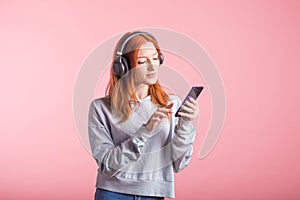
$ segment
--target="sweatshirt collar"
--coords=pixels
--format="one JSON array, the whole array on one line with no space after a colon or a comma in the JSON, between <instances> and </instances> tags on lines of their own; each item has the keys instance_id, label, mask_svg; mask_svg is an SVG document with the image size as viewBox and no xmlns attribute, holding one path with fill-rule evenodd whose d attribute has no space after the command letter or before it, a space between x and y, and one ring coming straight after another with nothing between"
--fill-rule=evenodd
<instances>
[{"instance_id":1,"label":"sweatshirt collar","mask_svg":"<svg viewBox=\"0 0 300 200\"><path fill-rule=\"evenodd\" d=\"M151 100L151 95L149 95L145 97L141 99L139 99L136 95L137 101L139 103ZM133 103L133 101L131 98L130 102Z\"/></svg>"},{"instance_id":2,"label":"sweatshirt collar","mask_svg":"<svg viewBox=\"0 0 300 200\"><path fill-rule=\"evenodd\" d=\"M142 99L139 99L137 96L137 100L139 103L145 101L151 100L151 95L149 95L147 96Z\"/></svg>"}]
</instances>

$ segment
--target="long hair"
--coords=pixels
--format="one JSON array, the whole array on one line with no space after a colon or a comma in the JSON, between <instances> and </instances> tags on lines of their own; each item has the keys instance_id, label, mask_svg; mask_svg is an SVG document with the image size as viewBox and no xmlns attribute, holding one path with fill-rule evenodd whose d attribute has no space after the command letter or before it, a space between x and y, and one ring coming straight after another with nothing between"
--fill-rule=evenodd
<instances>
[{"instance_id":1,"label":"long hair","mask_svg":"<svg viewBox=\"0 0 300 200\"><path fill-rule=\"evenodd\" d=\"M134 84L134 77L133 73L127 73L122 77L120 78L114 74L112 68L114 60L115 60L118 47L128 35L135 33L133 32L128 32L120 39L116 46L114 50L113 59L112 65L110 71L110 79L106 89L106 94L111 98L112 107L117 113L121 118L122 122L126 121L129 117L131 113L132 109L131 104L132 102L135 106L138 104L135 91ZM153 43L158 53L158 58L160 58L161 52L158 43L153 38L146 34L141 33L129 39L124 47L124 56L129 63L131 69L136 67L138 52L140 47L147 42ZM157 80L155 84L149 85L148 94L151 95L151 99L154 104L159 107L162 106L166 106L169 99L169 95L165 92Z\"/></svg>"}]
</instances>

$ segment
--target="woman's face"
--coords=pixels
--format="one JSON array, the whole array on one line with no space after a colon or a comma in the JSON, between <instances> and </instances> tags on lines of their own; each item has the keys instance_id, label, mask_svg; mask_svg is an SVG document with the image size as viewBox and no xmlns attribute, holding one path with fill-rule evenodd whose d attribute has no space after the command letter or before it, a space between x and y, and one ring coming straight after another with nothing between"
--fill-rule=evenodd
<instances>
[{"instance_id":1,"label":"woman's face","mask_svg":"<svg viewBox=\"0 0 300 200\"><path fill-rule=\"evenodd\" d=\"M158 76L158 71L160 62L158 57L158 53L153 43L149 42L146 42L146 43L142 45L138 51L136 67L134 68L135 72L135 82L136 86L147 85L151 85L156 83Z\"/></svg>"}]
</instances>

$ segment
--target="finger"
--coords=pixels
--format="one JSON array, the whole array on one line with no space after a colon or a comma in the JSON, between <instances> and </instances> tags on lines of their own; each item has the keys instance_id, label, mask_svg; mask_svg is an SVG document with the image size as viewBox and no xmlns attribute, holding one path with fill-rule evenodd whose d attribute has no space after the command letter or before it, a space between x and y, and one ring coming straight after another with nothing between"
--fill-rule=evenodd
<instances>
[{"instance_id":1,"label":"finger","mask_svg":"<svg viewBox=\"0 0 300 200\"><path fill-rule=\"evenodd\" d=\"M169 109L162 107L163 108L158 108L157 111L165 113L165 114L170 113L170 109Z\"/></svg>"},{"instance_id":2,"label":"finger","mask_svg":"<svg viewBox=\"0 0 300 200\"><path fill-rule=\"evenodd\" d=\"M189 101L195 105L198 105L198 101L193 98L190 98Z\"/></svg>"},{"instance_id":3,"label":"finger","mask_svg":"<svg viewBox=\"0 0 300 200\"><path fill-rule=\"evenodd\" d=\"M198 105L193 105L188 103L187 105L191 106L187 108L192 109L192 111L190 112L189 113L195 116L193 117L196 118L199 112L199 108Z\"/></svg>"},{"instance_id":4,"label":"finger","mask_svg":"<svg viewBox=\"0 0 300 200\"><path fill-rule=\"evenodd\" d=\"M168 109L168 110L167 114L169 114L173 113L171 108L173 107L174 103L172 103L164 107Z\"/></svg>"},{"instance_id":5,"label":"finger","mask_svg":"<svg viewBox=\"0 0 300 200\"><path fill-rule=\"evenodd\" d=\"M168 105L163 108L171 109L174 104L175 103L172 103Z\"/></svg>"},{"instance_id":6,"label":"finger","mask_svg":"<svg viewBox=\"0 0 300 200\"><path fill-rule=\"evenodd\" d=\"M186 106L190 108L194 110L192 111L197 111L198 109L198 105L196 105L189 101L186 101L185 103L185 107Z\"/></svg>"},{"instance_id":7,"label":"finger","mask_svg":"<svg viewBox=\"0 0 300 200\"><path fill-rule=\"evenodd\" d=\"M159 117L153 117L153 120L156 121L161 122L163 120Z\"/></svg>"},{"instance_id":8,"label":"finger","mask_svg":"<svg viewBox=\"0 0 300 200\"><path fill-rule=\"evenodd\" d=\"M177 113L181 116L179 117L183 117L188 119L189 120L193 120L194 118L195 117L191 114L182 112Z\"/></svg>"},{"instance_id":9,"label":"finger","mask_svg":"<svg viewBox=\"0 0 300 200\"><path fill-rule=\"evenodd\" d=\"M181 105L181 112L183 110L189 113L194 113L194 110L188 107L183 105L182 107Z\"/></svg>"},{"instance_id":10,"label":"finger","mask_svg":"<svg viewBox=\"0 0 300 200\"><path fill-rule=\"evenodd\" d=\"M168 115L166 113L158 111L157 110L154 114L154 117L167 118L168 118Z\"/></svg>"}]
</instances>

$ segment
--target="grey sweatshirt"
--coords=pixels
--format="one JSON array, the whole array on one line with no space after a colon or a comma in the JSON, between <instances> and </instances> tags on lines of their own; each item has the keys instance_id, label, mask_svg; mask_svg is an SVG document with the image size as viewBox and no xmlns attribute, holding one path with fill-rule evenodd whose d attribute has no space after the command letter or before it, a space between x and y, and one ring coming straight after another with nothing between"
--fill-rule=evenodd
<instances>
[{"instance_id":1,"label":"grey sweatshirt","mask_svg":"<svg viewBox=\"0 0 300 200\"><path fill-rule=\"evenodd\" d=\"M112 108L110 98L106 97L94 99L91 103L89 109L88 128L89 138L93 156L99 166L97 178L96 187L116 192L138 195L165 197L174 198L174 172L179 172L187 166L191 158L193 149L192 144L194 143L196 131L192 122L173 116L181 104L180 98L171 94L169 103L174 103L170 119L163 119L159 126L151 133L144 125L158 108L151 102L151 96L148 96L138 101L138 106L132 106L133 110L128 120L122 123L118 122L120 120Z\"/></svg>"}]
</instances>

